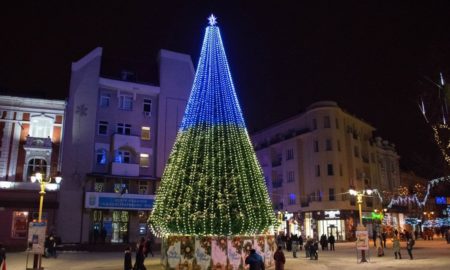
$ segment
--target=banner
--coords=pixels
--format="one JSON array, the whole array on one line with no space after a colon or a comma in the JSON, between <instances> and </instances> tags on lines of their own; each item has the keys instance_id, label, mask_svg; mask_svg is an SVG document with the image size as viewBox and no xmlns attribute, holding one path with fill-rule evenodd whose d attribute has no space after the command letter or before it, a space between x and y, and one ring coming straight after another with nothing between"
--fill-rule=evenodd
<instances>
[{"instance_id":1,"label":"banner","mask_svg":"<svg viewBox=\"0 0 450 270\"><path fill-rule=\"evenodd\" d=\"M45 250L44 244L45 246L46 226L46 222L31 222L29 223L28 236L28 248L31 253L43 255Z\"/></svg>"}]
</instances>

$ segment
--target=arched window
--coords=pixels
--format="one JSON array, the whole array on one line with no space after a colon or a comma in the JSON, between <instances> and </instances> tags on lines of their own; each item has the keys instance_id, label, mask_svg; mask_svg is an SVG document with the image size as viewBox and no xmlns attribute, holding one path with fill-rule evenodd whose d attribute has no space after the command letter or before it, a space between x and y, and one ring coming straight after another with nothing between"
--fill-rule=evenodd
<instances>
[{"instance_id":1,"label":"arched window","mask_svg":"<svg viewBox=\"0 0 450 270\"><path fill-rule=\"evenodd\" d=\"M35 159L33 159L29 160L28 164L28 168L27 173L28 173L28 177L30 177L35 174L39 172L42 174L42 178L45 179L46 179L47 169L47 164L46 160L37 158Z\"/></svg>"}]
</instances>

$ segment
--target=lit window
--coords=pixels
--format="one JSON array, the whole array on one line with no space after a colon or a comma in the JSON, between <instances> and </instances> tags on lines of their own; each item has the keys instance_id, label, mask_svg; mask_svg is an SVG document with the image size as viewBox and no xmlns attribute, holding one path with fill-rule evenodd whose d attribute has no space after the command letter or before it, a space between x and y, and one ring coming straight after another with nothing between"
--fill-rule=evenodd
<instances>
[{"instance_id":1,"label":"lit window","mask_svg":"<svg viewBox=\"0 0 450 270\"><path fill-rule=\"evenodd\" d=\"M131 134L131 126L130 124L119 123L118 122L116 131L118 134L129 135Z\"/></svg>"},{"instance_id":2,"label":"lit window","mask_svg":"<svg viewBox=\"0 0 450 270\"><path fill-rule=\"evenodd\" d=\"M289 195L289 205L295 205L296 203L296 195L292 193Z\"/></svg>"},{"instance_id":3,"label":"lit window","mask_svg":"<svg viewBox=\"0 0 450 270\"><path fill-rule=\"evenodd\" d=\"M105 184L103 179L97 179L95 180L95 184L94 188L95 192L104 192Z\"/></svg>"},{"instance_id":4,"label":"lit window","mask_svg":"<svg viewBox=\"0 0 450 270\"><path fill-rule=\"evenodd\" d=\"M29 134L31 137L46 138L50 137L52 136L53 124L54 120L51 118L43 116L39 115L41 116L31 116L30 126L30 130Z\"/></svg>"},{"instance_id":5,"label":"lit window","mask_svg":"<svg viewBox=\"0 0 450 270\"><path fill-rule=\"evenodd\" d=\"M98 134L101 135L107 135L108 133L108 122L106 121L99 121L98 124Z\"/></svg>"},{"instance_id":6,"label":"lit window","mask_svg":"<svg viewBox=\"0 0 450 270\"><path fill-rule=\"evenodd\" d=\"M118 163L131 163L131 153L129 151L125 151L122 150L118 151L115 157L115 162Z\"/></svg>"},{"instance_id":7,"label":"lit window","mask_svg":"<svg viewBox=\"0 0 450 270\"><path fill-rule=\"evenodd\" d=\"M148 186L147 182L145 181L139 181L139 194L147 194Z\"/></svg>"},{"instance_id":8,"label":"lit window","mask_svg":"<svg viewBox=\"0 0 450 270\"><path fill-rule=\"evenodd\" d=\"M119 109L123 110L130 111L133 109L133 97L130 95L120 95L119 98Z\"/></svg>"},{"instance_id":9,"label":"lit window","mask_svg":"<svg viewBox=\"0 0 450 270\"><path fill-rule=\"evenodd\" d=\"M105 165L107 162L107 154L105 149L98 149L96 152L96 158L97 164Z\"/></svg>"},{"instance_id":10,"label":"lit window","mask_svg":"<svg viewBox=\"0 0 450 270\"><path fill-rule=\"evenodd\" d=\"M101 93L100 98L99 104L100 102L100 107L109 107L110 103L110 95L105 93Z\"/></svg>"},{"instance_id":11,"label":"lit window","mask_svg":"<svg viewBox=\"0 0 450 270\"><path fill-rule=\"evenodd\" d=\"M141 140L150 140L151 136L150 138L150 127L142 127L141 130Z\"/></svg>"},{"instance_id":12,"label":"lit window","mask_svg":"<svg viewBox=\"0 0 450 270\"><path fill-rule=\"evenodd\" d=\"M42 159L30 159L28 163L28 168L27 173L29 178L30 177L33 175L37 173L41 173L44 180L45 179L46 179L47 168L47 164L46 160Z\"/></svg>"},{"instance_id":13,"label":"lit window","mask_svg":"<svg viewBox=\"0 0 450 270\"><path fill-rule=\"evenodd\" d=\"M143 153L141 153L140 156L140 167L149 167L149 154Z\"/></svg>"}]
</instances>

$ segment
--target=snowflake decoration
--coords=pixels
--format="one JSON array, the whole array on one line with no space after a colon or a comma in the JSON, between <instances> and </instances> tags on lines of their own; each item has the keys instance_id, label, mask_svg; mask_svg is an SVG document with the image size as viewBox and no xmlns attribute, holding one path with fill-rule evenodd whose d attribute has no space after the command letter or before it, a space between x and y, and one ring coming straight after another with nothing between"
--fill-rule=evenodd
<instances>
[{"instance_id":1,"label":"snowflake decoration","mask_svg":"<svg viewBox=\"0 0 450 270\"><path fill-rule=\"evenodd\" d=\"M83 105L78 105L76 109L76 112L75 113L82 117L82 116L86 116L87 115L87 111L88 109L85 104L81 104Z\"/></svg>"},{"instance_id":2,"label":"snowflake decoration","mask_svg":"<svg viewBox=\"0 0 450 270\"><path fill-rule=\"evenodd\" d=\"M217 21L217 19L212 13L209 18L208 16L209 24L212 26L216 25Z\"/></svg>"}]
</instances>

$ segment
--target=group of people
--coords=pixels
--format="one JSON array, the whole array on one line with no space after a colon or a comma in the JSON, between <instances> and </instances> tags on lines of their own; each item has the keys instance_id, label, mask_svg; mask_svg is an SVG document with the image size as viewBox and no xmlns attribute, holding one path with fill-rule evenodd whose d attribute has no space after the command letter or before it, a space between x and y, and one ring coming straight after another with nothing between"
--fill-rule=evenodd
<instances>
[{"instance_id":1,"label":"group of people","mask_svg":"<svg viewBox=\"0 0 450 270\"><path fill-rule=\"evenodd\" d=\"M136 253L134 266L133 267L132 258L132 251L130 246L127 246L124 253L124 270L146 270L146 268L144 264L145 259L150 253L153 258L154 255L152 250L153 242L153 238L154 237L150 236L146 239L142 236L136 245Z\"/></svg>"}]
</instances>

